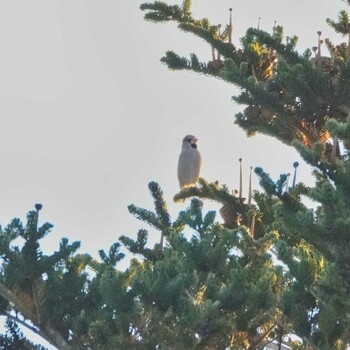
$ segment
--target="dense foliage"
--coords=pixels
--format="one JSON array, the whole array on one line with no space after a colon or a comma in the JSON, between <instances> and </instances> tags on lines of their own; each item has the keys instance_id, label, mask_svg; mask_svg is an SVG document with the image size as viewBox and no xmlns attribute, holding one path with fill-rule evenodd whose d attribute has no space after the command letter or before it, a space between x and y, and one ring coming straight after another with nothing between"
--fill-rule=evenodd
<instances>
[{"instance_id":1,"label":"dense foliage","mask_svg":"<svg viewBox=\"0 0 350 350\"><path fill-rule=\"evenodd\" d=\"M295 49L297 37L284 38L282 26L275 26L271 34L251 27L241 41L243 47L237 48L232 44L230 22L223 31L220 25L211 25L208 19L195 19L191 12L191 1L185 0L181 6L158 1L141 5L147 20L158 22L176 21L180 28L205 40L212 48L212 61L202 63L194 53L188 60L169 50L162 60L172 69L186 69L220 78L241 88L241 93L233 99L245 107L236 117L236 123L251 135L257 132L267 134L295 147L306 161L314 167L316 186L309 188L300 183L288 187L288 176L284 174L275 181L262 169L255 169L264 191L253 193L253 201L233 194L227 187L201 179L196 187L185 189L173 197L175 201L190 199L188 207L173 220L170 216L160 186L155 182L149 182L149 189L154 201L154 211L130 205L129 212L151 227L152 231L139 229L136 240L124 235L106 252L101 250L99 261L86 254L77 254L80 244L63 238L57 251L49 256L40 250L40 242L53 228L48 222L39 226L41 205L28 213L26 225L17 218L0 231L0 311L7 319L7 333L0 338L0 349L41 349L25 339L17 325L27 327L59 349L264 349L274 340L281 347L286 343L294 349L346 349L350 344L350 272L349 254L350 250L350 116L350 47L346 42L335 46L328 40L323 41L319 32L317 46L300 55ZM327 19L328 24L341 34L348 35L350 26L347 11L341 11L338 20ZM215 211L203 212L203 203L207 198L221 204L219 221ZM122 244L134 257L126 270L119 269L118 264L123 258ZM302 200L306 195L318 204L316 209L308 208ZM159 234L158 243L152 248L148 243L149 233ZM321 56L321 45L329 47L329 57Z\"/></svg>"}]
</instances>

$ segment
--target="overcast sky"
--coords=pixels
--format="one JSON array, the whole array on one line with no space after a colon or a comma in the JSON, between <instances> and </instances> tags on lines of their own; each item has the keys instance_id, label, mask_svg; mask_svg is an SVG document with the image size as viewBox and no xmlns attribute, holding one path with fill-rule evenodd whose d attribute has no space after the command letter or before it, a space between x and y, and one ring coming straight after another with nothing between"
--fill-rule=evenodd
<instances>
[{"instance_id":1,"label":"overcast sky","mask_svg":"<svg viewBox=\"0 0 350 350\"><path fill-rule=\"evenodd\" d=\"M172 197L178 190L176 166L183 136L190 133L198 137L203 160L202 176L211 181L218 180L233 189L238 187L238 158L243 157L246 177L250 166L261 166L273 176L293 170L292 163L300 158L294 150L270 138L259 136L248 139L234 123L234 114L242 108L232 103L231 96L236 93L235 88L219 80L186 72L171 72L158 61L167 49L172 49L186 56L195 50L205 62L210 56L210 49L201 40L179 31L174 24L156 24L145 22L137 0L75 1L0 1L0 40L1 44L0 69L0 113L1 123L0 154L2 168L0 186L0 223L5 226L14 216L25 219L25 215L37 201L43 204L41 221L49 221L55 225L54 231L44 245L45 249L55 249L60 238L66 236L73 240L82 240L82 251L96 255L98 248L108 248L122 234L134 234L141 225L127 212L127 205L132 203L152 209L152 201L147 188L148 181L155 180L161 184L173 215L184 206L172 203ZM270 31L274 21L285 26L286 35L299 35L301 52L317 43L316 30L322 30L324 38L333 34L324 21L326 17L335 18L344 4L340 1L323 0L321 5L309 0L289 2L277 0L256 1L200 0L193 2L193 14L197 17L211 17L214 23L226 23L228 19L228 8L233 6L234 22L234 43L239 46L239 39L249 26L255 26L261 16L261 28ZM305 182L311 181L309 168L302 164L300 172Z\"/></svg>"}]
</instances>

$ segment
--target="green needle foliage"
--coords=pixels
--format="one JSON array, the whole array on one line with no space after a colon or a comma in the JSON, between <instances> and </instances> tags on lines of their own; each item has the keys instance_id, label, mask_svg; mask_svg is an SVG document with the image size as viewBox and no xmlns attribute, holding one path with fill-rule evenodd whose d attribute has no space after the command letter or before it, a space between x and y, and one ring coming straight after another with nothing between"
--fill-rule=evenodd
<instances>
[{"instance_id":1,"label":"green needle foliage","mask_svg":"<svg viewBox=\"0 0 350 350\"><path fill-rule=\"evenodd\" d=\"M208 183L202 178L197 198L192 198L187 209L180 212L175 220L171 220L162 190L156 182L150 182L149 189L154 201L154 211L130 205L129 210L138 219L149 225L153 232L140 229L135 240L124 235L107 252L100 250L101 263L86 254L76 254L79 243L68 244L67 239L62 239L59 250L48 257L40 249L40 240L49 233L53 225L45 224L38 227L39 211L30 211L25 227L17 218L1 233L2 263L0 290L2 314L8 317L8 333L3 338L4 344L23 344L22 349L31 349L17 329L18 324L31 329L59 349L179 349L251 349L262 348L272 340L292 331L291 326L282 313L283 292L290 279L281 267L275 267L270 249L277 234L268 204L271 199L268 195L255 193L260 204L266 208L266 214L254 205L248 205L228 192L227 187ZM236 220L221 224L216 221L216 213L212 211L204 212L203 203L198 197L216 200L231 211ZM125 255L120 250L122 244L134 257L126 270L118 270L118 264ZM152 248L147 242L150 234L155 235L156 244ZM185 191L177 195L186 199L193 194ZM252 220L256 221L253 231ZM255 216L250 215L253 209Z\"/></svg>"},{"instance_id":2,"label":"green needle foliage","mask_svg":"<svg viewBox=\"0 0 350 350\"><path fill-rule=\"evenodd\" d=\"M345 10L341 11L337 19L326 19L327 23L338 33L347 38L346 42L334 44L328 39L322 40L322 32L317 32L318 39L316 46L302 53L296 52L297 36L285 37L281 26L273 26L271 33L255 28L249 28L237 47L232 44L230 22L227 28L229 35L221 36L221 25L212 25L208 19L196 19L191 12L191 5L187 1L172 14L172 8L165 2L142 3L141 8L145 13L145 19L157 22L176 21L180 29L193 34L208 43L212 53L212 60L202 63L194 52L187 58L178 56L175 52L169 50L161 60L171 69L185 69L216 77L239 87L241 92L233 97L234 101L244 106L244 110L236 115L236 123L252 136L257 132L267 134L297 149L306 162L313 166L316 185L310 189L301 184L293 184L292 188L286 189L286 174L276 181L272 179L261 169L256 170L266 194L255 193L256 207L250 207L240 201L224 199L227 193L222 189L222 197L218 194L220 190L215 184L209 185L200 180L198 186L181 192L175 196L174 200L182 200L193 196L213 199L223 204L224 210L219 213L231 212L231 221L224 220L225 227L232 228L244 226L251 227L248 219L254 217L256 221L254 240L260 239L268 232L277 234L271 247L286 267L283 289L279 301L278 308L290 325L292 330L303 339L302 348L323 349L346 349L350 344L349 327L349 305L347 296L350 291L349 257L350 215L350 165L349 161L350 141L349 97L350 37L349 13ZM315 202L317 208L308 208L303 201L304 196ZM329 52L327 56L321 55L321 48L324 44ZM236 218L232 212L241 213Z\"/></svg>"},{"instance_id":3,"label":"green needle foliage","mask_svg":"<svg viewBox=\"0 0 350 350\"><path fill-rule=\"evenodd\" d=\"M151 181L149 187L155 203L156 213L130 205L129 210L138 218L157 230L160 238L164 235L165 239L163 246L156 245L153 250L145 247L148 235L146 231L139 231L136 241L122 235L121 240L132 253L142 256L142 262L134 260L132 264L135 272L132 286L142 310L139 321L147 319L147 323L135 325L142 349L160 348L165 349L219 349L223 348L238 349L250 349L261 348L277 336L277 330L283 329L283 334L291 330L279 310L279 302L285 281L283 269L274 267L269 249L275 236L271 231L265 232L265 226L259 221L260 239L253 240L251 230L243 224L236 224L232 227L215 222L215 212L211 211L203 214L203 202L198 198L193 198L188 208L180 213L175 221L171 222L159 185ZM197 197L216 199L222 203L233 204L231 208L237 216L242 217L242 223L246 220L248 210L254 207L242 204L235 206L239 202L233 195L229 195L226 187L207 183L201 178L201 187L185 190L177 195L176 199L183 199L194 194L190 190L196 191Z\"/></svg>"},{"instance_id":4,"label":"green needle foliage","mask_svg":"<svg viewBox=\"0 0 350 350\"><path fill-rule=\"evenodd\" d=\"M172 69L185 69L216 77L241 88L234 101L244 106L243 112L236 114L236 121L250 136L257 132L270 135L295 148L314 169L315 184L312 188L298 182L288 187L288 175L282 174L279 179L273 179L261 168L254 169L265 192L256 192L246 200L234 194L226 186L200 179L195 187L183 189L173 197L174 201L188 201L188 207L172 219L169 213L164 195L158 183L150 181L149 190L154 202L154 211L131 204L128 208L133 216L149 226L149 230L141 229L133 236L122 235L107 251L99 250L99 260L78 252L80 242L69 243L68 238L62 238L57 250L49 256L40 249L40 243L51 231L53 226L47 222L39 226L41 205L28 213L26 224L17 218L0 231L0 313L7 318L7 332L0 337L0 349L43 349L26 340L18 327L25 327L36 333L58 349L141 349L224 349L243 350L285 348L312 350L347 349L350 345L350 262L350 114L350 44L346 42L335 45L318 33L318 45L301 54L296 51L297 37L285 37L281 26L274 26L271 33L255 28L248 28L239 49L232 44L232 22L224 26L209 23L208 19L195 19L191 11L191 1L186 0L180 5L170 5L163 1L141 4L146 20L157 22L175 21L181 30L192 33L209 44L212 56L210 62L202 62L194 52L188 59L169 50L161 60ZM347 11L341 11L337 20L327 19L327 23L338 33L349 38L349 17ZM203 210L206 199L220 204L219 212ZM132 258L125 269L118 267L125 254L125 249ZM329 56L321 56L321 45L329 48ZM305 196L315 202L311 209L304 203Z\"/></svg>"},{"instance_id":5,"label":"green needle foliage","mask_svg":"<svg viewBox=\"0 0 350 350\"><path fill-rule=\"evenodd\" d=\"M169 50L161 60L172 69L186 69L218 77L241 88L242 93L232 98L237 102L246 106L243 112L236 114L236 121L250 136L259 131L277 138L288 145L294 140L299 140L309 146L319 141L325 142L327 131L326 123L328 119L333 118L339 121L345 121L349 112L349 89L347 85L349 74L347 44L334 45L328 40L323 41L319 32L319 45L313 48L316 57L312 57L312 49L300 54L295 49L298 40L296 36L284 37L282 26L274 26L271 33L254 28L249 28L244 37L240 39L242 47L238 48L232 45L230 24L221 34L221 25L212 25L207 18L195 19L190 10L190 2L185 1L182 6L171 5L159 1L142 4L140 8L145 12L145 19L154 22L176 21L181 30L192 33L207 42L213 51L213 59L208 62L200 62L196 54L192 53L189 58L181 57ZM327 18L328 23L338 32L349 35L347 11L342 11L337 22ZM326 44L330 51L331 57L320 56L322 44Z\"/></svg>"}]
</instances>

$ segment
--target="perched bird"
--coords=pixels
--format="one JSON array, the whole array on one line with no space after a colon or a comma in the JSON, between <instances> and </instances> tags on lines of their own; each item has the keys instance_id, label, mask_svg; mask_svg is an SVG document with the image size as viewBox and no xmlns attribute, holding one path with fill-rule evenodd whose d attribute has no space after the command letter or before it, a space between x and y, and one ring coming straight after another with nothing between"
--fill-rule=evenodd
<instances>
[{"instance_id":1,"label":"perched bird","mask_svg":"<svg viewBox=\"0 0 350 350\"><path fill-rule=\"evenodd\" d=\"M182 143L182 147L178 162L178 176L179 184L181 189L188 187L194 186L197 181L199 177L201 164L201 157L200 153L197 148L197 144L198 139L192 135L188 135L184 137Z\"/></svg>"}]
</instances>

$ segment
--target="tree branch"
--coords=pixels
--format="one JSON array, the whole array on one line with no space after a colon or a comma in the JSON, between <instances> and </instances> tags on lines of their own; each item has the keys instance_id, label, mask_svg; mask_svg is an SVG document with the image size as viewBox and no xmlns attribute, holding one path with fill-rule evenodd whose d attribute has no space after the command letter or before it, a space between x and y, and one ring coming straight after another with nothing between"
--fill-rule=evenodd
<instances>
[{"instance_id":1,"label":"tree branch","mask_svg":"<svg viewBox=\"0 0 350 350\"><path fill-rule=\"evenodd\" d=\"M25 326L29 329L38 334L44 339L61 350L74 350L61 335L60 333L53 329L50 325L46 324L41 326L38 330L28 325L24 322L10 315L16 321ZM12 304L14 309L18 310L24 317L32 321L35 326L38 323L36 317L28 308L12 291L7 288L4 284L0 283L0 295L7 300Z\"/></svg>"}]
</instances>

